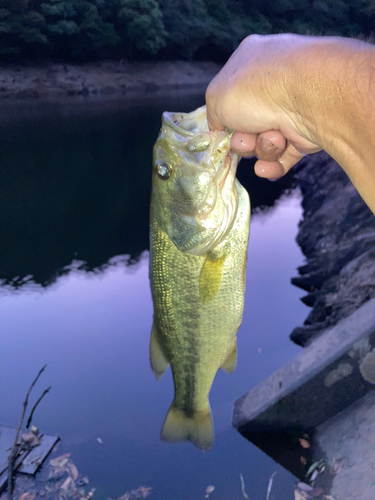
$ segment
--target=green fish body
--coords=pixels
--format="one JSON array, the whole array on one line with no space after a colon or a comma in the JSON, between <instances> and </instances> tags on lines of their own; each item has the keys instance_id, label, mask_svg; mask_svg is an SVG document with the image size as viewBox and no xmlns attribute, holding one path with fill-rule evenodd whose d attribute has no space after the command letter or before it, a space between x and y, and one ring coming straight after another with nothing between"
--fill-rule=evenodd
<instances>
[{"instance_id":1,"label":"green fish body","mask_svg":"<svg viewBox=\"0 0 375 500\"><path fill-rule=\"evenodd\" d=\"M230 151L230 132L208 132L205 106L191 113L164 113L161 131L155 145L150 218L150 278L154 309L154 317L150 345L150 364L158 379L171 364L175 389L175 396L163 426L161 439L173 442L188 440L201 449L211 449L214 437L210 406L208 396L218 368L232 373L236 364L236 334L242 320L244 303L246 258L249 232L250 206L248 194L235 177L238 157Z\"/></svg>"}]
</instances>

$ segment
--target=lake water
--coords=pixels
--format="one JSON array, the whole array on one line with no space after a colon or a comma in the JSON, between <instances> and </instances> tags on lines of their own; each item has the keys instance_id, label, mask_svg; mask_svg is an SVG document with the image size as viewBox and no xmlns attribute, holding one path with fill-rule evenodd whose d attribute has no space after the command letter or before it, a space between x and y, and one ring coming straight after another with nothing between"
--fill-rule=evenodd
<instances>
[{"instance_id":1,"label":"lake water","mask_svg":"<svg viewBox=\"0 0 375 500\"><path fill-rule=\"evenodd\" d=\"M243 322L238 334L238 366L233 374L218 373L210 395L216 437L213 449L205 454L187 443L176 445L159 442L159 431L174 394L170 369L158 382L149 368L148 347L152 318L152 307L148 279L148 218L152 146L158 133L162 110L189 111L204 103L201 95L115 102L25 103L3 113L0 122L0 342L1 349L0 424L17 425L26 391L39 369L47 362L48 366L34 393L34 401L46 386L52 385L52 389L37 409L34 422L46 434L58 434L63 439L58 452L69 452L80 472L89 476L91 486L98 487L94 498L118 497L127 490L143 485L153 487L151 499L203 499L207 485L216 486L210 498L218 500L243 499L239 475L243 475L250 500L265 499L269 477L277 470L270 499L281 500L292 499L295 479L230 427L233 402L301 351L287 338L292 329L304 320L308 309L297 299L304 293L289 283L304 259L295 240L301 212L299 191L281 194L292 183L290 178L274 183L254 177L249 159L240 165L239 178L249 191L255 212L252 216L248 257L246 302Z\"/></svg>"}]
</instances>

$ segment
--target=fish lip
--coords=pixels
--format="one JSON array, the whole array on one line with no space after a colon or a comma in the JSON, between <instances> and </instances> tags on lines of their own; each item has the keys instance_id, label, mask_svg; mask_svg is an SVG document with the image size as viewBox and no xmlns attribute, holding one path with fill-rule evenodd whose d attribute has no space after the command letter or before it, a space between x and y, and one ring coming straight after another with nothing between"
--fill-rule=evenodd
<instances>
[{"instance_id":1,"label":"fish lip","mask_svg":"<svg viewBox=\"0 0 375 500\"><path fill-rule=\"evenodd\" d=\"M230 154L231 153L228 153L224 160L222 168L218 170L213 179L213 181L220 189L224 189L225 182L228 176L232 166L232 158Z\"/></svg>"},{"instance_id":2,"label":"fish lip","mask_svg":"<svg viewBox=\"0 0 375 500\"><path fill-rule=\"evenodd\" d=\"M187 113L181 112L169 112L167 111L162 114L162 123L176 132L181 136L188 138L193 138L202 133L210 133L206 116L206 106L204 105L192 112ZM191 130L189 129L189 125L195 124L199 126L193 126ZM182 123L183 126L179 125Z\"/></svg>"},{"instance_id":3,"label":"fish lip","mask_svg":"<svg viewBox=\"0 0 375 500\"><path fill-rule=\"evenodd\" d=\"M180 113L164 112L162 115L162 120L165 124L166 125L170 127L181 136L192 137L196 136L198 134L195 132L191 132L178 125L172 118ZM181 116L181 120L179 121L183 120L183 116ZM181 115L185 114L181 113Z\"/></svg>"},{"instance_id":4,"label":"fish lip","mask_svg":"<svg viewBox=\"0 0 375 500\"><path fill-rule=\"evenodd\" d=\"M237 168L239 161L239 159L236 154L229 151L224 161L223 166L214 176L214 181L222 193L229 175L232 174L233 182L234 182L236 175Z\"/></svg>"}]
</instances>

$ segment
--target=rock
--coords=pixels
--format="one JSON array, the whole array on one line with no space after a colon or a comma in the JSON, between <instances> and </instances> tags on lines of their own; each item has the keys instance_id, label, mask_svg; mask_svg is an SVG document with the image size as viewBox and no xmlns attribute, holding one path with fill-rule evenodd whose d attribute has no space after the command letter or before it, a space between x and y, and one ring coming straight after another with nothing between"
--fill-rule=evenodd
<instances>
[{"instance_id":1,"label":"rock","mask_svg":"<svg viewBox=\"0 0 375 500\"><path fill-rule=\"evenodd\" d=\"M302 327L295 328L291 334L291 339L299 345L306 346L326 329L334 326L337 322L346 317L375 295L375 217L360 197L344 171L324 152L304 158L296 170L296 176L303 195L303 219L300 224L297 240L308 262L298 269L300 276L291 279L292 283L311 293L300 299L312 308Z\"/></svg>"}]
</instances>

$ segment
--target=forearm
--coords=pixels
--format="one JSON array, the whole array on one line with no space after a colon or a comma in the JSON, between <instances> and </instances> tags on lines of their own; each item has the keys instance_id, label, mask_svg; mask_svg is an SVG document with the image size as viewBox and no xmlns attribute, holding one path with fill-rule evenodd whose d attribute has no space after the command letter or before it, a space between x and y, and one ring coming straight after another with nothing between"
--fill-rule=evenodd
<instances>
[{"instance_id":1,"label":"forearm","mask_svg":"<svg viewBox=\"0 0 375 500\"><path fill-rule=\"evenodd\" d=\"M297 47L298 57L289 60L294 77L289 89L294 93L294 112L304 124L314 141L332 156L346 172L365 201L375 214L375 50L374 46L355 40L337 38L311 39L312 43L305 46Z\"/></svg>"}]
</instances>

